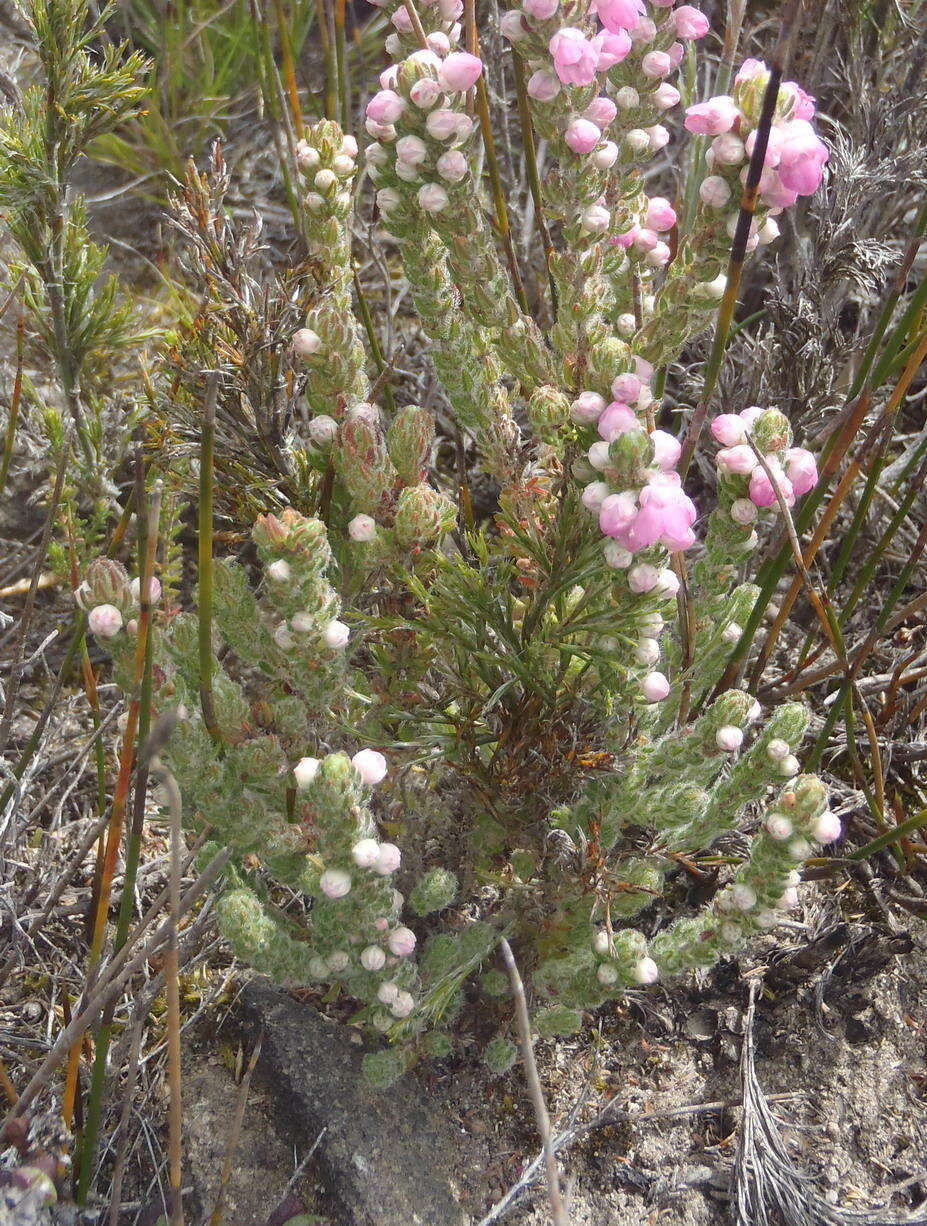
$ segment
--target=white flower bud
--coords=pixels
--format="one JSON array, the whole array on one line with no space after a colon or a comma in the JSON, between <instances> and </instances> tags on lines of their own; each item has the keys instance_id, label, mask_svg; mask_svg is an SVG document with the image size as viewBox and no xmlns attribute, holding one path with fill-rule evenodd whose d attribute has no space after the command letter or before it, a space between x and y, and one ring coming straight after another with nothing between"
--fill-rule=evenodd
<instances>
[{"instance_id":1,"label":"white flower bud","mask_svg":"<svg viewBox=\"0 0 927 1226\"><path fill-rule=\"evenodd\" d=\"M351 891L351 877L347 872L337 869L330 869L322 873L319 883L321 890L328 898L339 899L346 896Z\"/></svg>"},{"instance_id":2,"label":"white flower bud","mask_svg":"<svg viewBox=\"0 0 927 1226\"><path fill-rule=\"evenodd\" d=\"M349 537L356 542L369 542L375 538L377 531L376 521L371 516L364 514L358 514L351 519L347 525Z\"/></svg>"},{"instance_id":3,"label":"white flower bud","mask_svg":"<svg viewBox=\"0 0 927 1226\"><path fill-rule=\"evenodd\" d=\"M284 651L290 651L295 645L295 640L286 623L281 622L273 631L273 638L277 646Z\"/></svg>"},{"instance_id":4,"label":"white flower bud","mask_svg":"<svg viewBox=\"0 0 927 1226\"><path fill-rule=\"evenodd\" d=\"M325 446L331 443L337 434L338 425L335 419L325 414L318 414L308 423L307 432L310 442L317 446Z\"/></svg>"},{"instance_id":5,"label":"white flower bud","mask_svg":"<svg viewBox=\"0 0 927 1226\"><path fill-rule=\"evenodd\" d=\"M768 744L766 750L767 755L772 762L781 762L790 755L791 751L789 744L784 740L780 738L774 738Z\"/></svg>"},{"instance_id":6,"label":"white flower bud","mask_svg":"<svg viewBox=\"0 0 927 1226\"><path fill-rule=\"evenodd\" d=\"M637 326L635 316L631 313L622 313L617 317L616 324L617 329L620 335L626 338L631 336L637 331Z\"/></svg>"},{"instance_id":7,"label":"white flower bud","mask_svg":"<svg viewBox=\"0 0 927 1226\"><path fill-rule=\"evenodd\" d=\"M337 619L333 619L326 626L323 632L323 638L327 647L332 650L343 650L347 645L350 635L350 630L348 626Z\"/></svg>"},{"instance_id":8,"label":"white flower bud","mask_svg":"<svg viewBox=\"0 0 927 1226\"><path fill-rule=\"evenodd\" d=\"M401 861L401 853L399 848L391 843L381 843L379 847L377 861L373 868L381 876L390 875L399 868Z\"/></svg>"},{"instance_id":9,"label":"white flower bud","mask_svg":"<svg viewBox=\"0 0 927 1226\"><path fill-rule=\"evenodd\" d=\"M637 90L631 86L627 85L621 87L615 92L614 99L617 106L623 110L628 110L636 108L640 105L640 96Z\"/></svg>"},{"instance_id":10,"label":"white flower bud","mask_svg":"<svg viewBox=\"0 0 927 1226\"><path fill-rule=\"evenodd\" d=\"M786 815L779 813L770 813L766 820L765 827L771 838L777 841L784 841L791 837L793 830L793 825L790 819Z\"/></svg>"},{"instance_id":11,"label":"white flower bud","mask_svg":"<svg viewBox=\"0 0 927 1226\"><path fill-rule=\"evenodd\" d=\"M653 638L642 638L638 643L635 652L635 657L638 662L648 666L656 664L660 658L661 652L659 642Z\"/></svg>"},{"instance_id":12,"label":"white flower bud","mask_svg":"<svg viewBox=\"0 0 927 1226\"><path fill-rule=\"evenodd\" d=\"M276 583L283 583L288 582L291 577L291 568L288 562L283 559L277 559L268 565L266 569L267 578Z\"/></svg>"},{"instance_id":13,"label":"white flower bud","mask_svg":"<svg viewBox=\"0 0 927 1226\"><path fill-rule=\"evenodd\" d=\"M399 1018L404 1018L410 1015L414 1008L414 999L409 992L399 990L391 1007L391 1011L394 1017Z\"/></svg>"},{"instance_id":14,"label":"white flower bud","mask_svg":"<svg viewBox=\"0 0 927 1226\"><path fill-rule=\"evenodd\" d=\"M593 468L599 471L603 471L607 466L609 462L609 444L603 440L591 445L588 452L588 459Z\"/></svg>"},{"instance_id":15,"label":"white flower bud","mask_svg":"<svg viewBox=\"0 0 927 1226\"><path fill-rule=\"evenodd\" d=\"M614 540L609 540L604 544L603 551L606 564L613 569L627 569L633 561L633 554Z\"/></svg>"},{"instance_id":16,"label":"white flower bud","mask_svg":"<svg viewBox=\"0 0 927 1226\"><path fill-rule=\"evenodd\" d=\"M600 983L606 986L612 986L618 981L619 975L617 966L613 963L607 962L602 962L597 969L597 977Z\"/></svg>"},{"instance_id":17,"label":"white flower bud","mask_svg":"<svg viewBox=\"0 0 927 1226\"><path fill-rule=\"evenodd\" d=\"M112 604L104 603L93 608L88 615L88 627L93 634L99 637L108 639L114 637L123 626L123 618L121 612Z\"/></svg>"},{"instance_id":18,"label":"white flower bud","mask_svg":"<svg viewBox=\"0 0 927 1226\"><path fill-rule=\"evenodd\" d=\"M625 143L630 150L634 153L641 153L650 148L650 137L646 130L638 128L632 129L625 134Z\"/></svg>"},{"instance_id":19,"label":"white flower bud","mask_svg":"<svg viewBox=\"0 0 927 1226\"><path fill-rule=\"evenodd\" d=\"M378 946L372 945L365 948L360 955L360 961L363 968L369 971L374 972L381 970L385 966L386 958L386 953Z\"/></svg>"},{"instance_id":20,"label":"white flower bud","mask_svg":"<svg viewBox=\"0 0 927 1226\"><path fill-rule=\"evenodd\" d=\"M387 943L391 952L398 957L405 957L413 952L417 944L415 935L408 927L398 927L389 934Z\"/></svg>"},{"instance_id":21,"label":"white flower bud","mask_svg":"<svg viewBox=\"0 0 927 1226\"><path fill-rule=\"evenodd\" d=\"M352 857L358 866L364 868L373 868L377 864L380 851L380 844L374 838L366 838L358 841L352 848Z\"/></svg>"},{"instance_id":22,"label":"white flower bud","mask_svg":"<svg viewBox=\"0 0 927 1226\"><path fill-rule=\"evenodd\" d=\"M321 169L315 176L313 182L315 187L318 192L324 195L333 190L337 185L337 176L331 169Z\"/></svg>"},{"instance_id":23,"label":"white flower bud","mask_svg":"<svg viewBox=\"0 0 927 1226\"><path fill-rule=\"evenodd\" d=\"M643 957L636 962L633 971L633 976L636 982L642 985L647 985L655 983L659 978L659 969L655 961L649 957Z\"/></svg>"},{"instance_id":24,"label":"white flower bud","mask_svg":"<svg viewBox=\"0 0 927 1226\"><path fill-rule=\"evenodd\" d=\"M784 777L789 778L796 776L800 771L800 763L794 755L790 754L778 762L777 769L778 774Z\"/></svg>"},{"instance_id":25,"label":"white flower bud","mask_svg":"<svg viewBox=\"0 0 927 1226\"><path fill-rule=\"evenodd\" d=\"M725 752L733 752L740 748L743 742L744 734L740 728L732 725L720 727L715 738L718 748Z\"/></svg>"},{"instance_id":26,"label":"white flower bud","mask_svg":"<svg viewBox=\"0 0 927 1226\"><path fill-rule=\"evenodd\" d=\"M418 190L417 197L420 206L424 211L434 213L439 212L446 208L449 202L449 198L446 191L439 183L426 183Z\"/></svg>"},{"instance_id":27,"label":"white flower bud","mask_svg":"<svg viewBox=\"0 0 927 1226\"><path fill-rule=\"evenodd\" d=\"M611 939L606 929L600 929L595 933L592 943L592 947L595 953L602 955L607 954L611 946Z\"/></svg>"},{"instance_id":28,"label":"white flower bud","mask_svg":"<svg viewBox=\"0 0 927 1226\"><path fill-rule=\"evenodd\" d=\"M394 1003L399 992L398 986L392 981L386 981L379 986L377 993L378 1000L383 1004L388 1006Z\"/></svg>"},{"instance_id":29,"label":"white flower bud","mask_svg":"<svg viewBox=\"0 0 927 1226\"><path fill-rule=\"evenodd\" d=\"M750 910L756 905L757 899L756 895L753 889L745 883L737 883L730 888L730 898L731 904L735 909L746 912Z\"/></svg>"},{"instance_id":30,"label":"white flower bud","mask_svg":"<svg viewBox=\"0 0 927 1226\"><path fill-rule=\"evenodd\" d=\"M317 774L320 764L320 759L308 756L302 758L293 769L293 773L298 789L305 790L310 786Z\"/></svg>"},{"instance_id":31,"label":"white flower bud","mask_svg":"<svg viewBox=\"0 0 927 1226\"><path fill-rule=\"evenodd\" d=\"M339 974L345 971L350 964L350 955L345 951L334 951L327 959L328 970L335 974Z\"/></svg>"},{"instance_id":32,"label":"white flower bud","mask_svg":"<svg viewBox=\"0 0 927 1226\"><path fill-rule=\"evenodd\" d=\"M351 762L361 777L363 783L367 786L375 786L385 778L388 769L385 757L380 752L370 749L363 749L352 756Z\"/></svg>"}]
</instances>

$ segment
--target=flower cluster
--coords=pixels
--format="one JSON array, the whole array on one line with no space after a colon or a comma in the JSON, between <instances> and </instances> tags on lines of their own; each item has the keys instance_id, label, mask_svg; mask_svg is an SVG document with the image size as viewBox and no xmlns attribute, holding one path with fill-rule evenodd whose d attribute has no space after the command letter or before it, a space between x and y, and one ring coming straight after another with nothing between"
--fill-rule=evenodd
<instances>
[{"instance_id":1,"label":"flower cluster","mask_svg":"<svg viewBox=\"0 0 927 1226\"><path fill-rule=\"evenodd\" d=\"M716 457L717 467L727 489L742 496L733 498L730 508L731 517L742 526L756 520L757 508L778 508L780 497L786 506L792 506L797 498L814 488L818 480L816 462L812 453L803 448L790 446L791 432L787 419L778 412L752 405L740 413L719 415L711 423L712 434L722 446ZM758 450L760 441L765 446L763 451Z\"/></svg>"}]
</instances>

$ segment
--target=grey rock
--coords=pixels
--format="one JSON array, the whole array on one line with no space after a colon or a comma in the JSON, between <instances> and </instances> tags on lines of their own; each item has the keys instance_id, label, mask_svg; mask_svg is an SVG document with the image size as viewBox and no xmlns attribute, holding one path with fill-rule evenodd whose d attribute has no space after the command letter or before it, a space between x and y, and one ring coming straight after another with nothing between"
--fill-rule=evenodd
<instances>
[{"instance_id":1,"label":"grey rock","mask_svg":"<svg viewBox=\"0 0 927 1226\"><path fill-rule=\"evenodd\" d=\"M468 1163L468 1135L452 1125L438 1099L425 1096L412 1075L406 1077L386 1091L374 1091L365 1082L360 1068L364 1050L350 1041L344 1029L278 989L257 980L245 987L240 999L240 1022L251 1043L263 1032L262 1051L254 1076L271 1100L281 1129L302 1154L321 1136L315 1156L334 1226L468 1226L471 1218L460 1202L460 1182L477 1164L475 1157Z\"/></svg>"}]
</instances>

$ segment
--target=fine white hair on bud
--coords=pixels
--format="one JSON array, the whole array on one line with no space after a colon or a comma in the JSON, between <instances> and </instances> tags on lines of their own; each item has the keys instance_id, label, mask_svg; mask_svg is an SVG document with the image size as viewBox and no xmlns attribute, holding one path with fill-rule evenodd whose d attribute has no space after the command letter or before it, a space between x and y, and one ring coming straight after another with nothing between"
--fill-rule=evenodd
<instances>
[{"instance_id":1,"label":"fine white hair on bud","mask_svg":"<svg viewBox=\"0 0 927 1226\"><path fill-rule=\"evenodd\" d=\"M635 650L635 657L638 662L645 665L654 665L660 658L661 653L659 642L654 638L647 637L640 639Z\"/></svg>"},{"instance_id":2,"label":"fine white hair on bud","mask_svg":"<svg viewBox=\"0 0 927 1226\"><path fill-rule=\"evenodd\" d=\"M597 969L597 977L600 983L606 986L611 986L618 982L619 972L617 966L611 962L602 962Z\"/></svg>"},{"instance_id":3,"label":"fine white hair on bud","mask_svg":"<svg viewBox=\"0 0 927 1226\"><path fill-rule=\"evenodd\" d=\"M592 947L595 952L601 955L607 954L611 947L611 939L607 930L603 928L597 931L593 938Z\"/></svg>"},{"instance_id":4,"label":"fine white hair on bud","mask_svg":"<svg viewBox=\"0 0 927 1226\"><path fill-rule=\"evenodd\" d=\"M398 870L401 862L401 851L396 845L387 842L379 845L377 861L373 866L375 871L380 875L384 876L389 875Z\"/></svg>"},{"instance_id":5,"label":"fine white hair on bud","mask_svg":"<svg viewBox=\"0 0 927 1226\"><path fill-rule=\"evenodd\" d=\"M796 776L800 771L800 764L797 758L791 753L777 762L777 770L780 775L784 777L789 778Z\"/></svg>"},{"instance_id":6,"label":"fine white hair on bud","mask_svg":"<svg viewBox=\"0 0 927 1226\"><path fill-rule=\"evenodd\" d=\"M320 765L320 759L313 757L307 756L300 759L293 769L293 773L297 787L301 790L307 789L313 782L318 772Z\"/></svg>"}]
</instances>

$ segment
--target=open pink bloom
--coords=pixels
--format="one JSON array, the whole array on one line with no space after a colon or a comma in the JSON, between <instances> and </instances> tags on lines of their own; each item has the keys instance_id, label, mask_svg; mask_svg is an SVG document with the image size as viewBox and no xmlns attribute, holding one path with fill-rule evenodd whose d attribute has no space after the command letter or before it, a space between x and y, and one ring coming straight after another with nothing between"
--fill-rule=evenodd
<instances>
[{"instance_id":1,"label":"open pink bloom","mask_svg":"<svg viewBox=\"0 0 927 1226\"><path fill-rule=\"evenodd\" d=\"M592 8L598 15L606 29L612 32L634 29L645 11L644 0L593 0Z\"/></svg>"},{"instance_id":2,"label":"open pink bloom","mask_svg":"<svg viewBox=\"0 0 927 1226\"><path fill-rule=\"evenodd\" d=\"M818 138L809 122L803 119L796 119L783 126L778 169L779 178L786 189L801 195L811 195L819 188L823 177L823 168L829 157L827 146Z\"/></svg>"},{"instance_id":3,"label":"open pink bloom","mask_svg":"<svg viewBox=\"0 0 927 1226\"><path fill-rule=\"evenodd\" d=\"M624 403L612 402L604 411L599 418L597 428L600 436L608 442L631 430L642 429L641 424L633 410Z\"/></svg>"},{"instance_id":4,"label":"open pink bloom","mask_svg":"<svg viewBox=\"0 0 927 1226\"><path fill-rule=\"evenodd\" d=\"M744 421L738 414L720 414L711 421L711 430L714 437L723 447L730 448L735 447L743 442L746 426Z\"/></svg>"},{"instance_id":5,"label":"open pink bloom","mask_svg":"<svg viewBox=\"0 0 927 1226\"><path fill-rule=\"evenodd\" d=\"M818 473L815 458L812 453L803 448L791 448L786 453L786 473L796 496L801 496L810 491L818 482Z\"/></svg>"},{"instance_id":6,"label":"open pink bloom","mask_svg":"<svg viewBox=\"0 0 927 1226\"><path fill-rule=\"evenodd\" d=\"M676 213L669 201L662 197L654 197L649 200L645 219L647 227L653 231L664 232L671 230L676 223L677 219Z\"/></svg>"},{"instance_id":7,"label":"open pink bloom","mask_svg":"<svg viewBox=\"0 0 927 1226\"><path fill-rule=\"evenodd\" d=\"M764 166L768 168L776 168L779 163L783 138L782 129L778 126L774 126L769 133L766 155L764 161ZM744 148L747 155L752 157L757 137L757 131L753 130L747 137L744 143Z\"/></svg>"},{"instance_id":8,"label":"open pink bloom","mask_svg":"<svg viewBox=\"0 0 927 1226\"><path fill-rule=\"evenodd\" d=\"M365 115L376 123L392 124L402 115L406 105L402 97L393 90L385 89L380 91L371 98L367 105Z\"/></svg>"},{"instance_id":9,"label":"open pink bloom","mask_svg":"<svg viewBox=\"0 0 927 1226\"><path fill-rule=\"evenodd\" d=\"M633 44L631 39L625 30L620 30L616 32L606 30L600 32L591 40L597 54L597 71L606 72L624 60L630 52Z\"/></svg>"},{"instance_id":10,"label":"open pink bloom","mask_svg":"<svg viewBox=\"0 0 927 1226\"><path fill-rule=\"evenodd\" d=\"M783 82L780 88L780 97L792 95L793 100L792 119L812 120L816 113L816 99L805 91L794 81Z\"/></svg>"},{"instance_id":11,"label":"open pink bloom","mask_svg":"<svg viewBox=\"0 0 927 1226\"><path fill-rule=\"evenodd\" d=\"M600 509L599 520L600 528L603 534L618 539L623 538L637 515L637 507L634 495L627 491L605 497Z\"/></svg>"},{"instance_id":12,"label":"open pink bloom","mask_svg":"<svg viewBox=\"0 0 927 1226\"><path fill-rule=\"evenodd\" d=\"M601 138L601 132L594 122L584 118L575 118L568 125L565 132L565 142L573 152L579 154L585 154L591 152L596 146Z\"/></svg>"},{"instance_id":13,"label":"open pink bloom","mask_svg":"<svg viewBox=\"0 0 927 1226\"><path fill-rule=\"evenodd\" d=\"M750 478L749 495L754 504L760 507L778 506L777 492L765 470L758 463ZM777 460L769 460L769 465L779 491L786 506L793 506L795 499L795 495L790 479L782 472Z\"/></svg>"},{"instance_id":14,"label":"open pink bloom","mask_svg":"<svg viewBox=\"0 0 927 1226\"><path fill-rule=\"evenodd\" d=\"M627 533L627 538L632 551L643 549L659 542L672 551L689 549L696 540L692 527L697 517L696 507L683 491L680 484L672 481L673 474L660 474L651 478L650 483L641 490L638 498L640 509Z\"/></svg>"},{"instance_id":15,"label":"open pink bloom","mask_svg":"<svg viewBox=\"0 0 927 1226\"><path fill-rule=\"evenodd\" d=\"M675 468L681 454L681 446L677 438L665 431L657 429L652 432L650 437L654 447L654 455L655 461L661 470L668 471Z\"/></svg>"},{"instance_id":16,"label":"open pink bloom","mask_svg":"<svg viewBox=\"0 0 927 1226\"><path fill-rule=\"evenodd\" d=\"M730 96L719 95L703 103L696 104L687 108L684 125L687 130L695 134L717 136L731 130L740 116L740 111Z\"/></svg>"},{"instance_id":17,"label":"open pink bloom","mask_svg":"<svg viewBox=\"0 0 927 1226\"><path fill-rule=\"evenodd\" d=\"M464 92L473 86L482 74L483 64L479 58L467 52L451 52L443 62L438 72L438 79L445 89L451 92Z\"/></svg>"},{"instance_id":18,"label":"open pink bloom","mask_svg":"<svg viewBox=\"0 0 927 1226\"><path fill-rule=\"evenodd\" d=\"M678 37L686 40L702 38L709 31L710 24L707 18L701 11L690 5L682 5L673 12L672 16Z\"/></svg>"},{"instance_id":19,"label":"open pink bloom","mask_svg":"<svg viewBox=\"0 0 927 1226\"><path fill-rule=\"evenodd\" d=\"M632 227L620 234L613 237L613 244L619 246L624 249L628 249L636 243L641 231L639 225L635 224Z\"/></svg>"},{"instance_id":20,"label":"open pink bloom","mask_svg":"<svg viewBox=\"0 0 927 1226\"><path fill-rule=\"evenodd\" d=\"M595 78L598 66L599 52L592 42L577 28L563 27L550 39L549 50L553 58L555 71L561 83L581 86L590 84Z\"/></svg>"}]
</instances>

